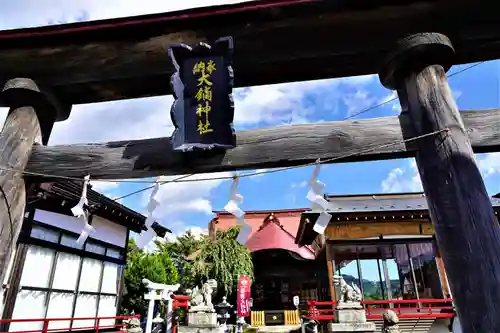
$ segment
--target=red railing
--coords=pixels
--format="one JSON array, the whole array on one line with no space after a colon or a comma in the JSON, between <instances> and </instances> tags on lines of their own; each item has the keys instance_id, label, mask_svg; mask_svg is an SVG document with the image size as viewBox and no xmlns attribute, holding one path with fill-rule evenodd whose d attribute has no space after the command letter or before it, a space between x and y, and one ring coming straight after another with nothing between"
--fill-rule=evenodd
<instances>
[{"instance_id":1,"label":"red railing","mask_svg":"<svg viewBox=\"0 0 500 333\"><path fill-rule=\"evenodd\" d=\"M369 300L361 302L365 311L368 319L382 319L382 315L385 310L389 309L395 312L399 318L415 319L418 318L450 318L456 316L452 299L421 299L419 300ZM306 318L319 321L326 320L335 320L334 307L337 303L331 301L327 302L307 301L308 311ZM326 308L317 308L321 306Z\"/></svg>"},{"instance_id":2,"label":"red railing","mask_svg":"<svg viewBox=\"0 0 500 333\"><path fill-rule=\"evenodd\" d=\"M111 329L116 328L116 331L111 332L125 332L127 324L122 321L128 320L134 318L138 318L141 316L138 315L134 316L124 316L102 317L72 318L52 318L30 319L0 319L0 325L20 323L43 323L41 329L35 329L29 330L23 329L19 331L8 331L11 333L38 333L59 332L82 331L82 330L98 332L103 329ZM74 327L74 321L93 321L94 325L90 326ZM54 325L59 327L51 328L51 323L56 323L67 322L70 321L69 327L66 326ZM114 321L114 324L104 325L100 325L105 321ZM116 323L119 319L122 323ZM2 331L1 333L7 333Z\"/></svg>"},{"instance_id":3,"label":"red railing","mask_svg":"<svg viewBox=\"0 0 500 333\"><path fill-rule=\"evenodd\" d=\"M177 333L178 319L177 313L177 309L183 308L187 311L189 308L189 296L175 295L171 295L171 297L173 301L173 308L174 316L172 324L172 333Z\"/></svg>"},{"instance_id":4,"label":"red railing","mask_svg":"<svg viewBox=\"0 0 500 333\"><path fill-rule=\"evenodd\" d=\"M189 307L189 296L175 295L171 295L171 297L173 301L173 308L174 310L178 308L185 308L187 311Z\"/></svg>"}]
</instances>

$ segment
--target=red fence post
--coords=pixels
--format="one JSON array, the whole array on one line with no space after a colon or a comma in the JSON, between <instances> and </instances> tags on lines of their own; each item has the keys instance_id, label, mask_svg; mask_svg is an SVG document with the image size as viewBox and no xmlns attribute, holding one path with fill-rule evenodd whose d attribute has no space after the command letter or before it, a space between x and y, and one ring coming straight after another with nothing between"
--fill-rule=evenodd
<instances>
[{"instance_id":1,"label":"red fence post","mask_svg":"<svg viewBox=\"0 0 500 333\"><path fill-rule=\"evenodd\" d=\"M44 319L43 324L42 333L47 333L48 331L49 321L48 319Z\"/></svg>"},{"instance_id":2,"label":"red fence post","mask_svg":"<svg viewBox=\"0 0 500 333\"><path fill-rule=\"evenodd\" d=\"M99 331L100 318L97 318L96 323L95 329L95 333L98 333Z\"/></svg>"}]
</instances>

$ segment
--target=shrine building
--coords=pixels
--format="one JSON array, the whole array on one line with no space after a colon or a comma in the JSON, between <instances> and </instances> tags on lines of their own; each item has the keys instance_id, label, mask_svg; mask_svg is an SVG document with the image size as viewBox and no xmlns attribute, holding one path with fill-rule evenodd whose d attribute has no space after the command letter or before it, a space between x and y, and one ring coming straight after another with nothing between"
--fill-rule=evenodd
<instances>
[{"instance_id":1,"label":"shrine building","mask_svg":"<svg viewBox=\"0 0 500 333\"><path fill-rule=\"evenodd\" d=\"M253 302L252 311L264 311L268 316L267 325L284 325L284 310L295 310L292 300L293 296L299 295L301 307L305 308L307 301L320 299L320 296L328 293L328 275L325 266L326 260L323 253L317 257L311 245L300 247L295 243L295 235L297 234L302 214L306 213L309 209L292 209L288 210L275 210L247 211L245 215L245 222L253 227L246 245L252 254L254 269L254 280L252 284L252 296ZM213 236L217 230L224 230L237 225L234 216L224 211L215 211L216 216L209 224L209 234Z\"/></svg>"},{"instance_id":2,"label":"shrine building","mask_svg":"<svg viewBox=\"0 0 500 333\"><path fill-rule=\"evenodd\" d=\"M126 260L126 248L131 231L138 233L146 229L145 224L146 217L89 188L87 192L90 213L89 222L95 230L82 245L76 242L84 226L84 221L73 216L71 210L79 201L82 191L82 184L70 182L36 184L28 191L26 208L24 218L16 248L10 260L9 270L3 283L2 312L2 319L14 319L67 318L67 320L53 321L48 322L48 329L58 329L65 331L77 328L112 325L116 323L114 319L101 320L96 325L95 320L70 320L74 318L116 317L118 313L124 285L123 271ZM44 321L3 323L0 331L14 331L41 330Z\"/></svg>"},{"instance_id":3,"label":"shrine building","mask_svg":"<svg viewBox=\"0 0 500 333\"><path fill-rule=\"evenodd\" d=\"M333 320L332 304L336 301L338 292L329 282L335 274L342 275L349 284L354 283L360 287L368 319L375 321L380 327L382 310L388 307L397 309L403 327L412 325L424 332L445 332L455 316L445 268L434 235L424 193L402 193L398 194L385 194L324 196L330 203L329 212L331 219L323 235L318 234L312 229L319 214L308 209L253 211L246 212L245 222L253 228L245 246L251 251L254 265L254 281L252 287L253 313L262 312L259 316L252 315L253 326L286 325L284 312L295 308L292 302L293 296L299 296L301 314L321 320ZM219 229L223 230L238 225L233 216L225 212L215 211L216 216L209 224L209 233L213 235ZM490 198L496 215L500 212L500 194Z\"/></svg>"}]
</instances>

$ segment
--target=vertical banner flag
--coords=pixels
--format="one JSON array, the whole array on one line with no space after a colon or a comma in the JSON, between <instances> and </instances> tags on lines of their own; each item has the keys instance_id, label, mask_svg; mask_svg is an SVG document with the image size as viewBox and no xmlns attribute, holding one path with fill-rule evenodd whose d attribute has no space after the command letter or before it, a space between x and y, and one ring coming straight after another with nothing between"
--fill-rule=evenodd
<instances>
[{"instance_id":1,"label":"vertical banner flag","mask_svg":"<svg viewBox=\"0 0 500 333\"><path fill-rule=\"evenodd\" d=\"M224 37L217 40L211 45L200 43L193 48L185 44L174 44L169 49L169 56L176 70L171 79L171 83L174 99L170 114L175 128L172 137L173 149L179 151L190 151L194 149L200 149L207 150L215 148L229 149L236 147L236 138L233 127L234 105L232 94L234 75L232 67L233 49L233 37Z\"/></svg>"},{"instance_id":2,"label":"vertical banner flag","mask_svg":"<svg viewBox=\"0 0 500 333\"><path fill-rule=\"evenodd\" d=\"M238 317L246 317L250 316L250 309L251 287L251 279L247 276L239 276L238 287L237 294L238 292L237 301L237 313Z\"/></svg>"}]
</instances>

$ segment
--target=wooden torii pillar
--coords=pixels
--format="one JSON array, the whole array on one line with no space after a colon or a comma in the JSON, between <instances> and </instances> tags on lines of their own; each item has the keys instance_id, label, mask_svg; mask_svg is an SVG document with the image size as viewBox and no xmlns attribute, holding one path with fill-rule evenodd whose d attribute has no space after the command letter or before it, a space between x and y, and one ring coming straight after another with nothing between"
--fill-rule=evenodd
<instances>
[{"instance_id":1,"label":"wooden torii pillar","mask_svg":"<svg viewBox=\"0 0 500 333\"><path fill-rule=\"evenodd\" d=\"M9 107L9 111L0 135L0 282L4 281L10 258L15 247L23 220L26 203L26 189L24 175L17 171L24 171L34 144L47 144L54 122L67 119L72 107L64 107L56 101L54 97L49 92L41 90L33 80L24 78L16 78L6 82L0 94L1 103Z\"/></svg>"},{"instance_id":2,"label":"wooden torii pillar","mask_svg":"<svg viewBox=\"0 0 500 333\"><path fill-rule=\"evenodd\" d=\"M447 129L440 134L415 141L417 151L416 160L426 197L438 244L442 254L451 289L463 331L469 333L500 332L500 228L482 178L474 157L470 142L447 80L446 72L454 62L454 50L450 41L446 36L436 33L420 33L401 40L379 73L380 80L385 87L397 90L402 108L401 121L405 138Z\"/></svg>"}]
</instances>

